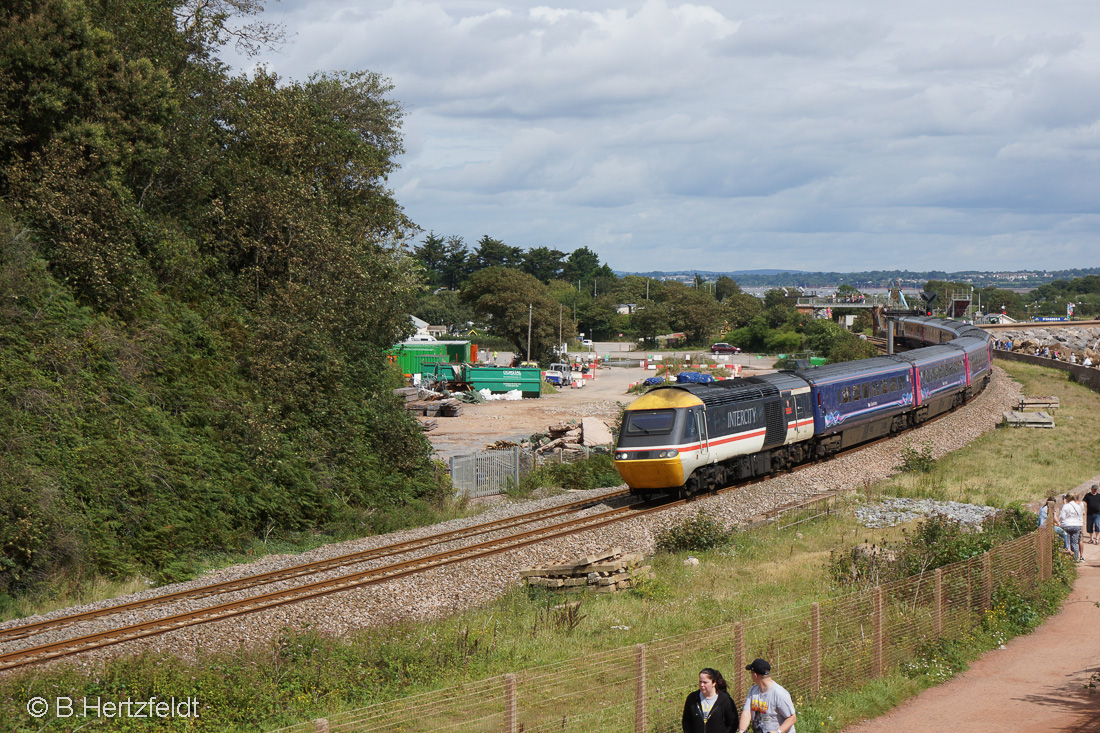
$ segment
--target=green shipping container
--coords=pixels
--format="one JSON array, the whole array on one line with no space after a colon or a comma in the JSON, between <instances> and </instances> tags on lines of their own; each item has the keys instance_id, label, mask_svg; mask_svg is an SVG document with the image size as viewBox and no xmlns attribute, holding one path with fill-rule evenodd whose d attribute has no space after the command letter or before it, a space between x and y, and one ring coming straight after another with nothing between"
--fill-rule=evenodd
<instances>
[{"instance_id":1,"label":"green shipping container","mask_svg":"<svg viewBox=\"0 0 1100 733\"><path fill-rule=\"evenodd\" d=\"M468 366L466 370L466 380L472 389L479 390L488 388L491 392L500 393L518 390L522 392L525 397L540 397L541 391L542 371L537 368L478 366Z\"/></svg>"},{"instance_id":2,"label":"green shipping container","mask_svg":"<svg viewBox=\"0 0 1100 733\"><path fill-rule=\"evenodd\" d=\"M395 346L388 352L388 356L397 363L405 375L421 373L421 363L440 361L462 364L469 361L471 354L471 345L469 341L419 341L417 342L404 342Z\"/></svg>"}]
</instances>

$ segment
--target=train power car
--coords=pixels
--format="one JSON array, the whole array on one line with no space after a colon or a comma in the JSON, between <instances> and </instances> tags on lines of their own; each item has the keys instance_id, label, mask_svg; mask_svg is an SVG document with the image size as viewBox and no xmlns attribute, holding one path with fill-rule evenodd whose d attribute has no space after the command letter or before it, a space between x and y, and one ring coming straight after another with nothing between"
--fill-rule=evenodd
<instances>
[{"instance_id":1,"label":"train power car","mask_svg":"<svg viewBox=\"0 0 1100 733\"><path fill-rule=\"evenodd\" d=\"M729 481L764 474L804 459L806 453L799 444L813 436L808 384L785 373L767 376L698 384L680 384L655 388L632 403L625 412L614 459L619 472L634 492L668 491L680 487L688 493L715 488Z\"/></svg>"}]
</instances>

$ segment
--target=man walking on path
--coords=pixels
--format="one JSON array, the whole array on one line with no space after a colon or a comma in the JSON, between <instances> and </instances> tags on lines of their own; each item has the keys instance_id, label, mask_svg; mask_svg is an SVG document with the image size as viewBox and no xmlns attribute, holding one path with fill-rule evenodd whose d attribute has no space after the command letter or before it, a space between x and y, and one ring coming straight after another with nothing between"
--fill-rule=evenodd
<instances>
[{"instance_id":1,"label":"man walking on path","mask_svg":"<svg viewBox=\"0 0 1100 733\"><path fill-rule=\"evenodd\" d=\"M1094 483L1091 487L1090 491L1084 496L1084 501L1087 511L1085 530L1090 536L1088 542L1091 544L1097 544L1100 539L1100 485Z\"/></svg>"},{"instance_id":2,"label":"man walking on path","mask_svg":"<svg viewBox=\"0 0 1100 733\"><path fill-rule=\"evenodd\" d=\"M753 733L795 733L796 717L792 699L787 690L770 678L770 663L765 660L758 658L745 668L752 673L753 684L746 699L739 722L738 733L746 733L751 723Z\"/></svg>"},{"instance_id":3,"label":"man walking on path","mask_svg":"<svg viewBox=\"0 0 1100 733\"><path fill-rule=\"evenodd\" d=\"M911 733L915 731L952 731L965 728L1012 733L1046 732L1081 733L1100 731L1100 694L1091 693L1092 675L1100 669L1100 649L1092 632L1100 616L1095 604L1100 594L1100 548L1086 544L1086 562L1078 565L1075 586L1060 612L1030 634L1017 637L1000 649L990 651L971 664L968 670L939 686L927 690L880 717L844 729L846 733Z\"/></svg>"}]
</instances>

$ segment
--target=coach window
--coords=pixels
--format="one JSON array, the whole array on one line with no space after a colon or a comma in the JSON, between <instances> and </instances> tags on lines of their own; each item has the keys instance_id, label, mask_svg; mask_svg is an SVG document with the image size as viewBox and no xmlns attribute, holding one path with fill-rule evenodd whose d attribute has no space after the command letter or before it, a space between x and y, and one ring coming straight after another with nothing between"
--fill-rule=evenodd
<instances>
[{"instance_id":1,"label":"coach window","mask_svg":"<svg viewBox=\"0 0 1100 733\"><path fill-rule=\"evenodd\" d=\"M862 395L864 400L869 399L871 395L870 394L870 384L864 383L862 387Z\"/></svg>"},{"instance_id":2,"label":"coach window","mask_svg":"<svg viewBox=\"0 0 1100 733\"><path fill-rule=\"evenodd\" d=\"M846 404L850 402L850 389L847 387L843 387L841 394L841 400L842 404Z\"/></svg>"},{"instance_id":3,"label":"coach window","mask_svg":"<svg viewBox=\"0 0 1100 733\"><path fill-rule=\"evenodd\" d=\"M876 397L880 395L880 384L878 380L876 380L871 383L872 395Z\"/></svg>"}]
</instances>

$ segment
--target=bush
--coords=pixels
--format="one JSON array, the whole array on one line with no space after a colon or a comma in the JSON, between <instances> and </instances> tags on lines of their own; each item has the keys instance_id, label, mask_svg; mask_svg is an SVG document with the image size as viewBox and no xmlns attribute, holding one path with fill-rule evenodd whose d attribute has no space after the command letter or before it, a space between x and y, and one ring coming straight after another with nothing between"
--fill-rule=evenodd
<instances>
[{"instance_id":1,"label":"bush","mask_svg":"<svg viewBox=\"0 0 1100 733\"><path fill-rule=\"evenodd\" d=\"M622 484L622 479L614 466L610 454L594 454L588 458L568 463L545 464L521 476L519 486L507 492L511 498L525 498L544 488L559 488L565 490L587 490L617 486Z\"/></svg>"},{"instance_id":2,"label":"bush","mask_svg":"<svg viewBox=\"0 0 1100 733\"><path fill-rule=\"evenodd\" d=\"M911 441L907 440L902 450L902 462L900 467L903 472L928 473L935 469L936 461L932 454L933 446L932 441L926 441L919 451L913 447Z\"/></svg>"},{"instance_id":3,"label":"bush","mask_svg":"<svg viewBox=\"0 0 1100 733\"><path fill-rule=\"evenodd\" d=\"M658 533L656 540L657 550L667 552L704 551L728 544L731 540L731 533L701 511L693 517L690 517Z\"/></svg>"}]
</instances>

